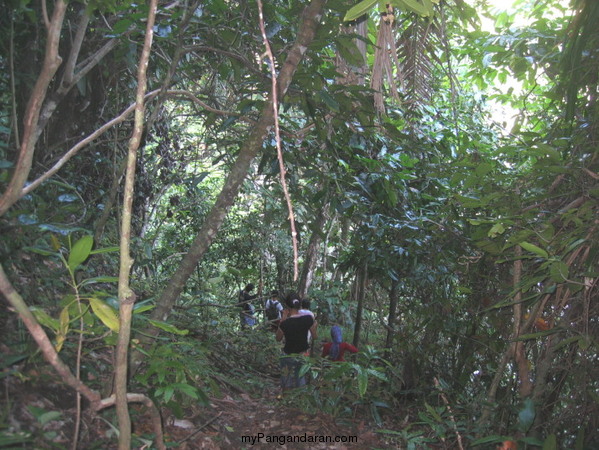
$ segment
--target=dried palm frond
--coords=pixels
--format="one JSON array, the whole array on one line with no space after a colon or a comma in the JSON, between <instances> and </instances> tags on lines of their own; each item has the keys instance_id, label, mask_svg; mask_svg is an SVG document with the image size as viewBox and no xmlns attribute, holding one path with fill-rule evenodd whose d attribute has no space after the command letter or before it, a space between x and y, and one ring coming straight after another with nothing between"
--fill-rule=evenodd
<instances>
[{"instance_id":1,"label":"dried palm frond","mask_svg":"<svg viewBox=\"0 0 599 450\"><path fill-rule=\"evenodd\" d=\"M414 18L404 29L398 41L399 57L401 64L398 69L403 75L403 83L404 102L411 108L416 106L430 103L434 92L432 88L433 71L434 67L433 61L434 49L431 48L432 44L431 35L435 28L432 22L427 19L419 18Z\"/></svg>"},{"instance_id":2,"label":"dried palm frond","mask_svg":"<svg viewBox=\"0 0 599 450\"><path fill-rule=\"evenodd\" d=\"M396 43L393 31L395 20L392 6L388 5L386 13L381 14L381 19L378 32L376 46L374 62L371 77L371 88L375 91L374 100L375 110L380 114L384 114L385 110L385 106L383 94L383 88L386 80L392 97L398 102L400 101L399 91L397 81L394 74L393 65L399 69L399 63L397 54ZM397 70L398 77L401 87L401 71Z\"/></svg>"}]
</instances>

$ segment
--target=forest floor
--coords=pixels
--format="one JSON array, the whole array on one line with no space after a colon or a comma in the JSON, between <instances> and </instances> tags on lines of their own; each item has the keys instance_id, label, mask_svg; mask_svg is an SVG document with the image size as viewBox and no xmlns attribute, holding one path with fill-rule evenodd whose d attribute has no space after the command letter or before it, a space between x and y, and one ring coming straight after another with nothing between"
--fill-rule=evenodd
<instances>
[{"instance_id":1,"label":"forest floor","mask_svg":"<svg viewBox=\"0 0 599 450\"><path fill-rule=\"evenodd\" d=\"M179 443L177 448L184 449L272 448L291 449L300 448L323 449L360 449L385 448L384 444L369 429L364 423L357 421L337 421L328 414L308 414L287 404L281 397L279 388L269 379L263 397L253 398L244 393L228 394L221 398L211 400L210 408L206 408L187 421L172 421L167 427L168 438Z\"/></svg>"},{"instance_id":2,"label":"forest floor","mask_svg":"<svg viewBox=\"0 0 599 450\"><path fill-rule=\"evenodd\" d=\"M161 412L165 442L168 448L182 449L239 449L260 448L361 449L398 448L385 440L389 437L373 432L377 427L365 420L370 414L356 410L337 418L321 411L306 413L297 402L297 395L303 395L303 390L297 390L294 394L282 396L279 385L278 360L279 345L269 336L257 332L241 336L233 334L228 337L232 345L225 353L211 352L206 356L212 363L210 374L219 386L218 393L207 389L209 404L186 401L177 414L163 406ZM0 449L71 449L76 415L74 391L63 384L49 366L24 363L0 373L2 392L0 399ZM83 403L78 450L111 450L116 448L117 433L114 409L108 409L94 415ZM134 436L134 450L148 450L156 448L152 438L154 432L149 415L140 404L131 404L130 412ZM401 415L397 412L386 419L397 421ZM15 435L12 444L5 437ZM244 352L239 349L248 347L253 350ZM406 410L401 416L406 417Z\"/></svg>"},{"instance_id":3,"label":"forest floor","mask_svg":"<svg viewBox=\"0 0 599 450\"><path fill-rule=\"evenodd\" d=\"M260 398L234 389L223 391L219 398L211 398L208 406L197 404L186 407L184 417L178 419L168 410L162 409L166 447L184 450L200 449L297 448L326 449L357 449L390 448L362 422L358 420L339 421L327 414L307 414L289 404L288 399L282 398L275 379L269 378L265 381ZM29 436L29 440L6 447L0 438L0 448L25 449L67 449L71 447L73 420L75 414L73 393L66 387L46 378L43 384L36 385L8 377L4 380L3 413L9 413L3 417L16 429ZM79 450L103 449L110 450L116 448L116 430L107 420L83 412ZM141 450L155 448L150 438L153 432L148 415L139 407L132 405L131 412L134 433L137 437L134 448Z\"/></svg>"}]
</instances>

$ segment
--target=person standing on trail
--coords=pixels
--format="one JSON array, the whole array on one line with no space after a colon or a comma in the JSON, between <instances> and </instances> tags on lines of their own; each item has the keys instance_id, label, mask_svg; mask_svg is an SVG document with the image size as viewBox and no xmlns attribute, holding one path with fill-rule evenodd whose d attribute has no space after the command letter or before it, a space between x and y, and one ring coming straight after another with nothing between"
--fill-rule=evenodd
<instances>
[{"instance_id":1,"label":"person standing on trail","mask_svg":"<svg viewBox=\"0 0 599 450\"><path fill-rule=\"evenodd\" d=\"M294 388L300 387L306 385L306 380L305 376L300 377L299 374L303 361L302 356L307 356L309 352L309 346L307 338L309 330L315 340L316 336L316 323L312 315L300 315L301 301L299 297L295 292L287 294L285 302L288 307L284 312L276 334L277 341L286 340L283 349L283 354L280 359L281 375L281 386L283 391Z\"/></svg>"},{"instance_id":2,"label":"person standing on trail","mask_svg":"<svg viewBox=\"0 0 599 450\"><path fill-rule=\"evenodd\" d=\"M265 305L265 317L267 321L268 327L274 332L276 332L281 318L282 312L284 310L283 306L278 299L279 295L277 290L272 290L270 298L266 300Z\"/></svg>"},{"instance_id":3,"label":"person standing on trail","mask_svg":"<svg viewBox=\"0 0 599 450\"><path fill-rule=\"evenodd\" d=\"M241 325L242 329L256 325L256 320L254 316L255 310L254 306L250 302L254 299L258 297L258 294L253 295L249 294L254 290L254 285L251 283L249 283L239 293L237 306L242 308L240 315Z\"/></svg>"},{"instance_id":4,"label":"person standing on trail","mask_svg":"<svg viewBox=\"0 0 599 450\"><path fill-rule=\"evenodd\" d=\"M324 344L322 353L322 357L328 357L334 361L344 361L344 354L346 350L352 353L357 353L358 349L354 346L350 344L343 341L341 328L338 326L332 326L331 329L331 335L332 341Z\"/></svg>"}]
</instances>

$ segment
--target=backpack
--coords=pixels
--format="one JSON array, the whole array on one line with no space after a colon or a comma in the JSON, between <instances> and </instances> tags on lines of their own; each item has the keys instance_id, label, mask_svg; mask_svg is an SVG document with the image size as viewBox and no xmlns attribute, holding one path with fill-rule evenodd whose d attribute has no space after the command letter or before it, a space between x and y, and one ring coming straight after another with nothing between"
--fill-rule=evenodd
<instances>
[{"instance_id":1,"label":"backpack","mask_svg":"<svg viewBox=\"0 0 599 450\"><path fill-rule=\"evenodd\" d=\"M279 302L277 301L269 300L268 306L267 307L265 311L266 317L268 321L277 320L279 317L279 311L277 305L278 307Z\"/></svg>"}]
</instances>

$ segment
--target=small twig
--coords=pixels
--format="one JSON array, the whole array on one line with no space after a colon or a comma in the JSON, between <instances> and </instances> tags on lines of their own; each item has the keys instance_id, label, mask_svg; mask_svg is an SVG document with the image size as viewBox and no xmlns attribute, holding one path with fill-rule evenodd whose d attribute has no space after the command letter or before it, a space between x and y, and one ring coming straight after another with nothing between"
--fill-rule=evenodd
<instances>
[{"instance_id":1,"label":"small twig","mask_svg":"<svg viewBox=\"0 0 599 450\"><path fill-rule=\"evenodd\" d=\"M179 445L189 440L203 429L212 423L217 419L223 414L222 410L220 413L209 420L202 425L198 428L195 431L185 438L177 442Z\"/></svg>"},{"instance_id":2,"label":"small twig","mask_svg":"<svg viewBox=\"0 0 599 450\"><path fill-rule=\"evenodd\" d=\"M435 376L434 381L435 387L439 390L441 397L448 409L450 418L452 422L454 428L458 443L458 447L460 450L464 450L462 442L462 438L459 432L455 418L451 407L449 403L447 398L444 393L437 378Z\"/></svg>"}]
</instances>

